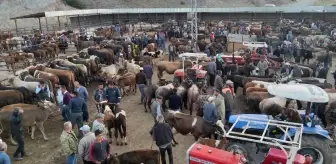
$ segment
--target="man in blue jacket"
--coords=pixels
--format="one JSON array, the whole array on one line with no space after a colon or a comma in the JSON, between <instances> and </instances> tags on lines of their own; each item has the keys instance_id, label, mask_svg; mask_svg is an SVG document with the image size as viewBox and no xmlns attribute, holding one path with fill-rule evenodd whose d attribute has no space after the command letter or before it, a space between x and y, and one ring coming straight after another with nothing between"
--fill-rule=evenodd
<instances>
[{"instance_id":1,"label":"man in blue jacket","mask_svg":"<svg viewBox=\"0 0 336 164\"><path fill-rule=\"evenodd\" d=\"M215 98L213 97L209 97L207 102L204 104L203 109L203 120L204 118L203 132L204 132L202 137L207 137L211 138L211 135L214 133L215 129L216 123L218 120L218 118L215 104L214 102Z\"/></svg>"},{"instance_id":2,"label":"man in blue jacket","mask_svg":"<svg viewBox=\"0 0 336 164\"><path fill-rule=\"evenodd\" d=\"M119 88L117 86L116 87L114 82L109 82L108 85L108 87L105 92L106 98L109 104L114 104L119 105L120 103L120 101L121 97ZM111 108L114 113L114 107Z\"/></svg>"},{"instance_id":3,"label":"man in blue jacket","mask_svg":"<svg viewBox=\"0 0 336 164\"><path fill-rule=\"evenodd\" d=\"M78 81L76 81L74 82L75 90L78 94L79 97L83 98L85 103L86 103L86 107L87 106L88 98L88 92L86 88L84 86L80 85ZM89 117L89 113L88 115L87 110L84 110L83 113L83 119L84 121L88 121Z\"/></svg>"},{"instance_id":4,"label":"man in blue jacket","mask_svg":"<svg viewBox=\"0 0 336 164\"><path fill-rule=\"evenodd\" d=\"M181 111L182 107L181 108L182 104L182 100L180 96L178 95L177 94L177 89L175 88L174 87L172 95L169 98L169 108L172 110L177 111Z\"/></svg>"},{"instance_id":5,"label":"man in blue jacket","mask_svg":"<svg viewBox=\"0 0 336 164\"><path fill-rule=\"evenodd\" d=\"M80 127L84 126L83 125L83 113L87 113L87 105L84 100L84 99L79 96L78 92L74 92L75 97L72 98L69 103L69 106L68 106L71 111L71 123L73 126L74 127L77 123L78 128L79 136L81 136Z\"/></svg>"},{"instance_id":6,"label":"man in blue jacket","mask_svg":"<svg viewBox=\"0 0 336 164\"><path fill-rule=\"evenodd\" d=\"M152 66L148 63L146 63L143 67L143 72L144 72L146 76L147 83L148 87L150 85L152 85L152 80L153 70Z\"/></svg>"}]
</instances>

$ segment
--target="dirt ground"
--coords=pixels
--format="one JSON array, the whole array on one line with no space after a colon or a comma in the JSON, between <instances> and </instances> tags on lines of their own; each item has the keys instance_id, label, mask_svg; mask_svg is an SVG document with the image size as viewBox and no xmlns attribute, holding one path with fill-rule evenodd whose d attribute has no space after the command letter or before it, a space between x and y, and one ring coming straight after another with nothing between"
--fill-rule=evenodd
<instances>
[{"instance_id":1,"label":"dirt ground","mask_svg":"<svg viewBox=\"0 0 336 164\"><path fill-rule=\"evenodd\" d=\"M140 100L139 90L136 94L122 97L121 104L121 108L126 111L127 119L127 135L129 144L126 146L116 146L115 142L113 142L112 151L114 153L121 153L138 149L157 149L156 145L152 145L152 140L149 134L149 131L153 125L153 119L150 113L145 113L143 105L139 104ZM48 141L44 141L41 133L37 129L35 136L35 140L31 140L27 133L25 136L25 151L32 153L32 155L19 162L14 162L12 163L29 164L37 163L60 164L65 164L65 158L60 155L60 142L59 138L61 134L63 126L62 116L60 116L49 119L45 124L45 130L46 134L49 139ZM183 136L177 133L176 138L179 143L180 144L173 148L174 163L179 164L186 163L186 151L194 142L192 135ZM243 113L246 108L241 91L239 90L235 101L234 113ZM89 99L89 106L90 120L92 122L96 113L96 108L91 99ZM90 98L92 96L93 90L97 87L98 83L94 82L89 85L88 89ZM12 157L16 147L9 144L8 154ZM157 82L156 69L154 69L153 83ZM164 74L164 78L170 80L172 79L172 75ZM6 139L5 139L8 144L10 142ZM255 154L254 151L249 153ZM334 159L336 155L334 154Z\"/></svg>"}]
</instances>

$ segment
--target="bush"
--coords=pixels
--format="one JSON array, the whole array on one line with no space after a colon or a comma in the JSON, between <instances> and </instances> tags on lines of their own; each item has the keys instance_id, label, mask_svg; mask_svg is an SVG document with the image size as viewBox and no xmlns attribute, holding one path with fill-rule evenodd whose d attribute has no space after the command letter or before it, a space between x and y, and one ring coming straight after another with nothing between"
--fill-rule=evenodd
<instances>
[{"instance_id":1,"label":"bush","mask_svg":"<svg viewBox=\"0 0 336 164\"><path fill-rule=\"evenodd\" d=\"M82 0L63 0L63 1L65 4L78 9L85 9L85 5Z\"/></svg>"}]
</instances>

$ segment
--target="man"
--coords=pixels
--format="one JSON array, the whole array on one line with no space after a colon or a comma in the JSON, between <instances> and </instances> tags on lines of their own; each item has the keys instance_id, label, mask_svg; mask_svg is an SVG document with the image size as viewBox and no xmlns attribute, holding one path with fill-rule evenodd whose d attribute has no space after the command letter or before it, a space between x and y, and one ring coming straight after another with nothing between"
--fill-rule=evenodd
<instances>
[{"instance_id":1,"label":"man","mask_svg":"<svg viewBox=\"0 0 336 164\"><path fill-rule=\"evenodd\" d=\"M210 37L210 42L214 42L214 32L211 32Z\"/></svg>"},{"instance_id":2,"label":"man","mask_svg":"<svg viewBox=\"0 0 336 164\"><path fill-rule=\"evenodd\" d=\"M156 118L157 116L162 114L163 113L161 105L162 103L162 98L161 96L157 96L155 100L153 102L151 106L152 111L152 115L154 119L154 123L156 123Z\"/></svg>"},{"instance_id":3,"label":"man","mask_svg":"<svg viewBox=\"0 0 336 164\"><path fill-rule=\"evenodd\" d=\"M45 100L50 101L50 91L48 86L46 85L45 84L42 80L36 88L35 92L39 100L43 101Z\"/></svg>"},{"instance_id":4,"label":"man","mask_svg":"<svg viewBox=\"0 0 336 164\"><path fill-rule=\"evenodd\" d=\"M182 100L180 96L178 95L177 94L177 89L175 88L174 87L172 95L170 95L169 100L169 108L174 111L181 111L182 109Z\"/></svg>"},{"instance_id":5,"label":"man","mask_svg":"<svg viewBox=\"0 0 336 164\"><path fill-rule=\"evenodd\" d=\"M215 78L214 85L215 89L221 90L223 86L223 80L221 76L222 76L222 71L218 70L216 75Z\"/></svg>"},{"instance_id":6,"label":"man","mask_svg":"<svg viewBox=\"0 0 336 164\"><path fill-rule=\"evenodd\" d=\"M72 130L72 126L71 122L65 122L64 125L64 129L61 135L60 139L61 147L63 154L65 154L67 158L67 164L76 164L77 162L76 154L77 152L78 144L78 140L76 136Z\"/></svg>"},{"instance_id":7,"label":"man","mask_svg":"<svg viewBox=\"0 0 336 164\"><path fill-rule=\"evenodd\" d=\"M203 127L204 133L203 137L207 137L211 138L211 133L212 133L214 129L209 126L206 126L206 124L208 124L214 126L218 120L218 118L215 104L214 103L215 98L211 96L212 97L209 97L207 102L203 105L203 117L205 124Z\"/></svg>"},{"instance_id":8,"label":"man","mask_svg":"<svg viewBox=\"0 0 336 164\"><path fill-rule=\"evenodd\" d=\"M88 125L85 125L79 129L82 131L84 137L79 141L78 148L78 154L81 159L83 159L83 163L86 164L95 164L89 160L89 148L92 142L94 142L95 138L96 138L94 133L90 132L90 127Z\"/></svg>"},{"instance_id":9,"label":"man","mask_svg":"<svg viewBox=\"0 0 336 164\"><path fill-rule=\"evenodd\" d=\"M220 94L221 92L221 90L215 89L214 92L215 99L214 101L216 108L218 119L219 121L220 119L223 123L225 120L225 104L224 97Z\"/></svg>"},{"instance_id":10,"label":"man","mask_svg":"<svg viewBox=\"0 0 336 164\"><path fill-rule=\"evenodd\" d=\"M104 123L104 114L102 113L98 113L96 117L96 120L93 122L92 127L92 132L93 132L99 129L100 130L102 131L104 137L107 138L107 136L108 132L106 127Z\"/></svg>"},{"instance_id":11,"label":"man","mask_svg":"<svg viewBox=\"0 0 336 164\"><path fill-rule=\"evenodd\" d=\"M70 99L71 101L72 97L68 91L67 91L65 86L61 86L61 90L63 95L63 100L62 115L64 119L64 121L70 121L71 119L71 111L69 107Z\"/></svg>"},{"instance_id":12,"label":"man","mask_svg":"<svg viewBox=\"0 0 336 164\"><path fill-rule=\"evenodd\" d=\"M149 64L151 63L147 63L143 66L143 70L146 76L146 78L147 82L146 82L148 86L151 85L152 85L152 81L153 69L151 65Z\"/></svg>"},{"instance_id":13,"label":"man","mask_svg":"<svg viewBox=\"0 0 336 164\"><path fill-rule=\"evenodd\" d=\"M258 71L259 76L265 76L265 73L268 68L268 64L265 60L265 57L261 57L261 59L258 63L257 66L259 69L259 73Z\"/></svg>"},{"instance_id":14,"label":"man","mask_svg":"<svg viewBox=\"0 0 336 164\"><path fill-rule=\"evenodd\" d=\"M10 126L11 134L14 138L14 139L18 144L18 146L14 154L14 160L23 160L23 157L27 155L24 150L24 133L22 125L22 121L23 109L17 108L16 107L10 117L9 122L10 120Z\"/></svg>"},{"instance_id":15,"label":"man","mask_svg":"<svg viewBox=\"0 0 336 164\"><path fill-rule=\"evenodd\" d=\"M120 103L121 96L120 95L120 91L118 87L116 87L114 82L109 82L108 85L108 87L105 92L106 94L106 98L108 102L108 103L113 104L119 105ZM114 108L115 107L111 108L114 113Z\"/></svg>"},{"instance_id":16,"label":"man","mask_svg":"<svg viewBox=\"0 0 336 164\"><path fill-rule=\"evenodd\" d=\"M225 84L225 88L222 90L223 96L224 94L225 108L225 117L226 123L227 123L231 115L233 108L235 94L234 93L233 88L232 84L233 85L232 81L228 80L226 86Z\"/></svg>"},{"instance_id":17,"label":"man","mask_svg":"<svg viewBox=\"0 0 336 164\"><path fill-rule=\"evenodd\" d=\"M99 84L97 89L95 91L94 89L93 96L93 100L95 103L98 110L98 113L103 113L104 110L104 106L106 105L99 103L103 101L104 101L106 97L105 95L104 86L102 82L101 84Z\"/></svg>"},{"instance_id":18,"label":"man","mask_svg":"<svg viewBox=\"0 0 336 164\"><path fill-rule=\"evenodd\" d=\"M213 86L214 86L215 77L217 68L216 67L215 59L213 58L212 57L211 62L208 63L208 70L207 70L210 77L210 85Z\"/></svg>"},{"instance_id":19,"label":"man","mask_svg":"<svg viewBox=\"0 0 336 164\"><path fill-rule=\"evenodd\" d=\"M301 68L296 64L295 64L293 69L291 71L289 77L292 78L301 78L301 77L303 74L303 72Z\"/></svg>"},{"instance_id":20,"label":"man","mask_svg":"<svg viewBox=\"0 0 336 164\"><path fill-rule=\"evenodd\" d=\"M94 132L96 137L95 141L91 143L89 150L89 157L90 161L92 161L97 164L107 164L107 160L109 159L110 155L110 146L107 140L103 137L103 133L99 129Z\"/></svg>"},{"instance_id":21,"label":"man","mask_svg":"<svg viewBox=\"0 0 336 164\"><path fill-rule=\"evenodd\" d=\"M257 35L254 34L256 33L252 33L251 37L250 38L251 42L257 42Z\"/></svg>"},{"instance_id":22,"label":"man","mask_svg":"<svg viewBox=\"0 0 336 164\"><path fill-rule=\"evenodd\" d=\"M169 53L169 62L173 61L174 63L175 60L176 48L174 44L170 44L168 47Z\"/></svg>"},{"instance_id":23,"label":"man","mask_svg":"<svg viewBox=\"0 0 336 164\"><path fill-rule=\"evenodd\" d=\"M3 164L11 164L11 161L9 157L6 153L7 153L7 144L0 139L0 163Z\"/></svg>"},{"instance_id":24,"label":"man","mask_svg":"<svg viewBox=\"0 0 336 164\"><path fill-rule=\"evenodd\" d=\"M146 75L143 71L143 69L141 66L140 71L140 72L136 74L136 84L140 92L141 99L140 103L141 102L142 105L144 97L145 96L144 93L144 89L146 85L147 81L146 83Z\"/></svg>"},{"instance_id":25,"label":"man","mask_svg":"<svg viewBox=\"0 0 336 164\"><path fill-rule=\"evenodd\" d=\"M63 114L63 95L61 85L60 87L57 83L55 86L56 86L56 100L59 107L60 112L62 112L63 119L65 119L64 115Z\"/></svg>"},{"instance_id":26,"label":"man","mask_svg":"<svg viewBox=\"0 0 336 164\"><path fill-rule=\"evenodd\" d=\"M318 70L317 78L319 78L326 79L327 77L328 69L328 65L327 67L320 65L322 66L318 66L320 67L316 70Z\"/></svg>"},{"instance_id":27,"label":"man","mask_svg":"<svg viewBox=\"0 0 336 164\"><path fill-rule=\"evenodd\" d=\"M75 97L74 97L70 100L69 107L70 111L71 109L71 122L73 127L74 125L75 127L76 123L79 130L80 132L80 127L84 126L83 125L83 113L86 112L87 108L87 106L85 102L84 103L84 99L79 96L77 92L74 92ZM79 131L79 136L81 136L81 134Z\"/></svg>"},{"instance_id":28,"label":"man","mask_svg":"<svg viewBox=\"0 0 336 164\"><path fill-rule=\"evenodd\" d=\"M88 93L87 89L83 86L80 85L78 81L76 81L74 82L75 90L78 93L79 97L83 98L85 103L86 103L86 107L87 106L88 98ZM83 113L83 120L87 122L89 118L89 116L87 110L84 110Z\"/></svg>"},{"instance_id":29,"label":"man","mask_svg":"<svg viewBox=\"0 0 336 164\"><path fill-rule=\"evenodd\" d=\"M156 143L156 144L159 148L159 149L161 156L161 160L162 164L166 164L166 158L165 154L167 150L169 160L169 164L173 164L172 146L171 144L173 137L172 131L170 127L167 123L164 122L164 118L162 115L158 115L156 118L157 122L158 122L156 126L153 129L153 139Z\"/></svg>"}]
</instances>

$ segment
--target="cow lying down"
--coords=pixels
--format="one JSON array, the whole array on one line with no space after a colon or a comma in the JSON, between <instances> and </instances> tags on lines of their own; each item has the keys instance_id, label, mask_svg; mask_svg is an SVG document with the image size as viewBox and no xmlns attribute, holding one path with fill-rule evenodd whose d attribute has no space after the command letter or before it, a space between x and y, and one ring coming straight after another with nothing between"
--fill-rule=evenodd
<instances>
[{"instance_id":1,"label":"cow lying down","mask_svg":"<svg viewBox=\"0 0 336 164\"><path fill-rule=\"evenodd\" d=\"M111 157L108 162L108 164L142 164L140 163L147 164L159 164L160 162L160 155L158 150L134 150L136 151L132 151L124 153L120 155L117 155L117 153L111 156Z\"/></svg>"}]
</instances>

